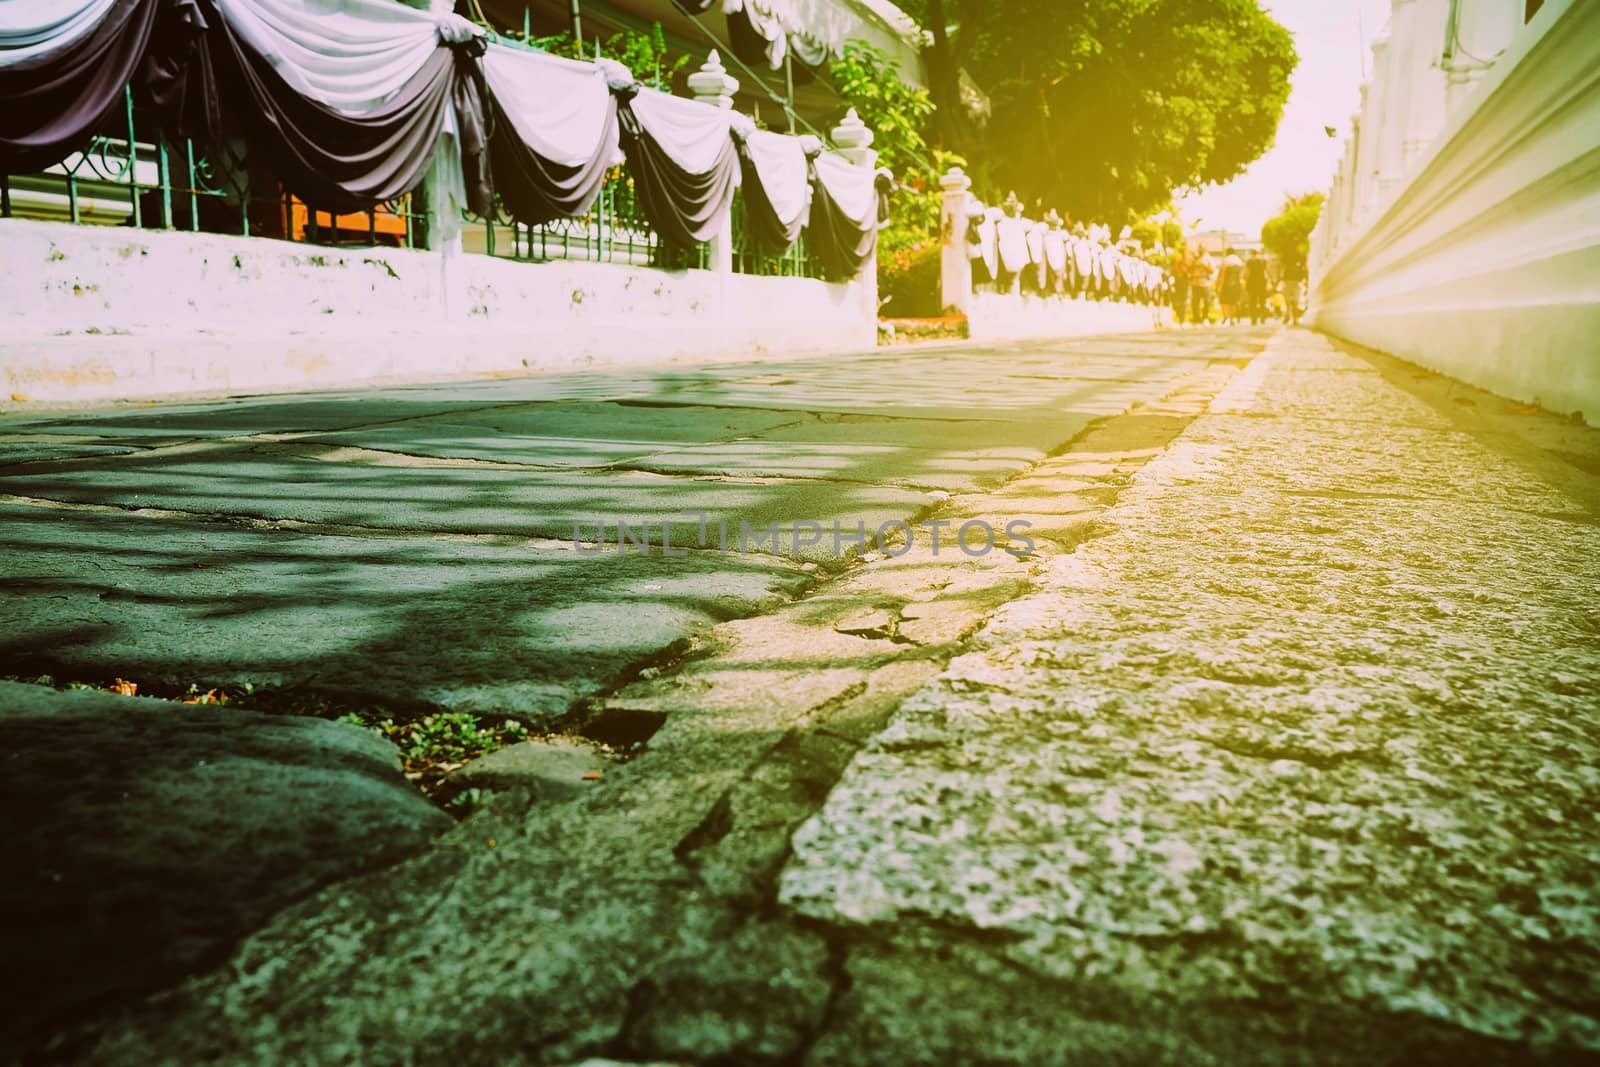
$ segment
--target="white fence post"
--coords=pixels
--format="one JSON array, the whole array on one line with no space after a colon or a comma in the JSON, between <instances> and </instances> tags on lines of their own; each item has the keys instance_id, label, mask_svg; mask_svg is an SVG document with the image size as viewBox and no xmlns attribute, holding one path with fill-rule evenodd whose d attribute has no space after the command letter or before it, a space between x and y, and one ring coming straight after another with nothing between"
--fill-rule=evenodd
<instances>
[{"instance_id":1,"label":"white fence post","mask_svg":"<svg viewBox=\"0 0 1600 1067\"><path fill-rule=\"evenodd\" d=\"M854 165L875 171L879 152L871 148L876 134L863 123L854 107L850 108L842 121L829 134L838 153ZM878 318L877 256L876 249L863 265L856 282L862 289L863 311L875 330Z\"/></svg>"},{"instance_id":2,"label":"white fence post","mask_svg":"<svg viewBox=\"0 0 1600 1067\"><path fill-rule=\"evenodd\" d=\"M941 281L942 305L946 313L966 314L969 308L972 289L972 269L966 246L966 235L969 223L967 209L972 182L959 166L953 168L939 179L943 195L941 218Z\"/></svg>"},{"instance_id":3,"label":"white fence post","mask_svg":"<svg viewBox=\"0 0 1600 1067\"><path fill-rule=\"evenodd\" d=\"M688 85L697 101L724 110L732 110L734 96L739 89L739 82L727 73L716 50L712 50L706 61L698 71L687 78ZM718 233L708 243L709 267L714 273L729 274L733 273L733 240L731 206L723 217Z\"/></svg>"}]
</instances>

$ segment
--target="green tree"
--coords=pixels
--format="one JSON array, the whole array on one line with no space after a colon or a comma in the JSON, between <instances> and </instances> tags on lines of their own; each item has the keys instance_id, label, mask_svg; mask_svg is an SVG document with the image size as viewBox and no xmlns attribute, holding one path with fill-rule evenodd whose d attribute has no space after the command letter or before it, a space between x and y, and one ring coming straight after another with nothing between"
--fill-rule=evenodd
<instances>
[{"instance_id":1,"label":"green tree","mask_svg":"<svg viewBox=\"0 0 1600 1067\"><path fill-rule=\"evenodd\" d=\"M1264 224L1261 233L1261 240L1264 246L1281 264L1286 274L1293 277L1305 277L1310 235L1318 222L1324 202L1324 194L1319 191L1287 198L1279 214Z\"/></svg>"},{"instance_id":2,"label":"green tree","mask_svg":"<svg viewBox=\"0 0 1600 1067\"><path fill-rule=\"evenodd\" d=\"M1227 181L1271 147L1297 59L1289 33L1269 17L1256 0L906 0L905 6L931 32L928 59L930 97L939 109L930 132L936 144L962 152L976 163L980 182L991 195L1014 188L1026 202L1048 203L1081 218L1123 223L1155 211L1182 187ZM960 76L967 70L991 98L990 119L982 128L973 119Z\"/></svg>"},{"instance_id":3,"label":"green tree","mask_svg":"<svg viewBox=\"0 0 1600 1067\"><path fill-rule=\"evenodd\" d=\"M568 30L552 36L529 38L529 43L545 52L581 60L593 60L598 55L621 62L641 84L671 91L673 80L690 64L691 58L688 54L674 54L669 51L662 25L658 21L647 30L624 29L602 40L591 38L580 46ZM522 33L513 30L501 32L513 38L520 38Z\"/></svg>"},{"instance_id":4,"label":"green tree","mask_svg":"<svg viewBox=\"0 0 1600 1067\"><path fill-rule=\"evenodd\" d=\"M874 133L873 147L879 152L880 163L899 175L926 174L931 165L931 156L923 132L934 108L927 92L907 86L885 53L864 41L852 40L845 44L842 57L830 64L830 72L840 96Z\"/></svg>"},{"instance_id":5,"label":"green tree","mask_svg":"<svg viewBox=\"0 0 1600 1067\"><path fill-rule=\"evenodd\" d=\"M893 316L936 315L940 312L939 275L941 195L937 178L947 167L963 163L958 157L930 150L923 133L934 110L927 92L907 86L885 53L860 40L846 43L843 56L830 65L830 74L845 105L854 108L866 126L874 132L873 146L879 153L879 163L894 172L896 183L889 200L889 222L879 233L878 260L880 294L888 300L885 311Z\"/></svg>"}]
</instances>

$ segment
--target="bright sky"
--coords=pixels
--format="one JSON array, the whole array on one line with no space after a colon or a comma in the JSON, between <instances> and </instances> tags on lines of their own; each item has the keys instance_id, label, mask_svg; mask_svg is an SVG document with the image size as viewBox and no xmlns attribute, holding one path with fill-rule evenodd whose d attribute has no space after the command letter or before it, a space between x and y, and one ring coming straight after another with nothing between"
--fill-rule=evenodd
<instances>
[{"instance_id":1,"label":"bright sky","mask_svg":"<svg viewBox=\"0 0 1600 1067\"><path fill-rule=\"evenodd\" d=\"M1327 189L1340 155L1351 115L1359 102L1364 40L1367 47L1388 21L1389 0L1264 0L1263 5L1293 35L1300 61L1292 80L1292 91L1273 148L1242 175L1226 185L1207 188L1178 200L1178 209L1186 225L1204 230L1223 228L1256 236L1262 224L1277 212L1287 194ZM1324 126L1337 127L1337 138L1328 138Z\"/></svg>"}]
</instances>

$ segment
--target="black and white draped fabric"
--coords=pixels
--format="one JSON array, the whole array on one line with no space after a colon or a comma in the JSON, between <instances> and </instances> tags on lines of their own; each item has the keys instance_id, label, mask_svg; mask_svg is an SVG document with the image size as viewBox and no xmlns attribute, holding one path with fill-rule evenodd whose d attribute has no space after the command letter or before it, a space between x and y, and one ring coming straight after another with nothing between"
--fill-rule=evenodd
<instances>
[{"instance_id":1,"label":"black and white draped fabric","mask_svg":"<svg viewBox=\"0 0 1600 1067\"><path fill-rule=\"evenodd\" d=\"M657 234L670 245L687 248L720 235L729 218L729 210L739 179L739 156L732 135L732 113L650 89L640 88L620 94L618 115L623 149L627 157L641 208Z\"/></svg>"},{"instance_id":2,"label":"black and white draped fabric","mask_svg":"<svg viewBox=\"0 0 1600 1067\"><path fill-rule=\"evenodd\" d=\"M768 254L786 252L798 239L807 222L812 198L807 148L800 138L758 130L745 133L739 146L742 175L742 191L752 236L760 249Z\"/></svg>"},{"instance_id":3,"label":"black and white draped fabric","mask_svg":"<svg viewBox=\"0 0 1600 1067\"><path fill-rule=\"evenodd\" d=\"M880 175L821 149L796 138L755 130L751 120L726 109L640 87L618 64L576 62L523 48L493 44L443 0L0 0L0 174L42 170L88 144L132 91L140 141L189 137L207 146L245 144L252 172L259 166L287 192L318 211L357 213L394 200L427 182L434 237L452 238L466 212L493 217L496 201L524 224L585 215L592 209L611 167L627 160L639 207L666 245L692 247L724 233L737 187L744 183L752 238L765 251L786 251L809 225L813 249L832 277L852 277L872 255L885 201ZM836 48L821 0L684 0L696 11L719 4L770 34L772 48L803 47L810 61Z\"/></svg>"},{"instance_id":4,"label":"black and white draped fabric","mask_svg":"<svg viewBox=\"0 0 1600 1067\"><path fill-rule=\"evenodd\" d=\"M834 279L853 278L872 256L876 247L880 197L875 171L855 164L837 154L823 151L813 162L813 193L807 234L808 250L818 257L827 276Z\"/></svg>"},{"instance_id":5,"label":"black and white draped fabric","mask_svg":"<svg viewBox=\"0 0 1600 1067\"><path fill-rule=\"evenodd\" d=\"M775 70L782 69L787 58L794 61L796 75L808 75L843 53L843 48L854 26L854 16L836 0L721 0L721 9L726 17L733 51L748 65L764 64ZM690 0L692 7L704 0Z\"/></svg>"},{"instance_id":6,"label":"black and white draped fabric","mask_svg":"<svg viewBox=\"0 0 1600 1067\"><path fill-rule=\"evenodd\" d=\"M1040 223L1027 222L1026 236L1029 264L1033 269L1031 276L1036 286L1041 292L1046 290L1048 285L1048 266L1046 262L1044 245L1045 227Z\"/></svg>"},{"instance_id":7,"label":"black and white draped fabric","mask_svg":"<svg viewBox=\"0 0 1600 1067\"><path fill-rule=\"evenodd\" d=\"M1059 229L1047 229L1043 236L1044 260L1054 287L1058 292L1063 291L1070 287L1069 252L1066 232Z\"/></svg>"},{"instance_id":8,"label":"black and white draped fabric","mask_svg":"<svg viewBox=\"0 0 1600 1067\"><path fill-rule=\"evenodd\" d=\"M123 100L125 87L134 80L150 44L159 13L167 6L167 0L8 0L0 5L0 148L0 174L28 171L51 165L88 142L107 113Z\"/></svg>"},{"instance_id":9,"label":"black and white draped fabric","mask_svg":"<svg viewBox=\"0 0 1600 1067\"><path fill-rule=\"evenodd\" d=\"M240 46L272 71L299 95L350 115L370 112L396 96L435 55L447 37L463 41L474 34L470 24L453 16L441 16L389 0L213 0Z\"/></svg>"},{"instance_id":10,"label":"black and white draped fabric","mask_svg":"<svg viewBox=\"0 0 1600 1067\"><path fill-rule=\"evenodd\" d=\"M46 167L87 142L130 86L142 105L154 105L168 131L215 142L237 132L223 123L237 124L287 189L314 207L342 211L363 210L412 190L427 173L444 134L458 141L456 153L475 176L455 179L469 188L465 199L483 202L483 116L474 51L479 38L471 24L448 11L430 12L387 0L5 0L0 12L0 170L19 171Z\"/></svg>"},{"instance_id":11,"label":"black and white draped fabric","mask_svg":"<svg viewBox=\"0 0 1600 1067\"><path fill-rule=\"evenodd\" d=\"M1018 275L1026 269L1030 262L1027 239L1027 224L1024 219L1003 215L996 222L996 234L1001 271L1005 275Z\"/></svg>"},{"instance_id":12,"label":"black and white draped fabric","mask_svg":"<svg viewBox=\"0 0 1600 1067\"><path fill-rule=\"evenodd\" d=\"M1081 291L1086 291L1092 287L1097 277L1095 255L1096 248L1092 241L1084 237L1075 237L1072 242L1072 251L1075 271L1077 279L1077 288Z\"/></svg>"},{"instance_id":13,"label":"black and white draped fabric","mask_svg":"<svg viewBox=\"0 0 1600 1067\"><path fill-rule=\"evenodd\" d=\"M1000 267L999 263L996 228L997 219L1003 214L997 209L987 209L979 202L969 201L970 214L968 248L968 257L972 262L975 280L993 281L998 279Z\"/></svg>"},{"instance_id":14,"label":"black and white draped fabric","mask_svg":"<svg viewBox=\"0 0 1600 1067\"><path fill-rule=\"evenodd\" d=\"M575 217L587 214L602 190L607 169L621 161L617 103L609 88L607 72L599 66L491 43L482 62L489 91L492 132L489 145L495 188L504 206L516 220L533 226L560 217Z\"/></svg>"},{"instance_id":15,"label":"black and white draped fabric","mask_svg":"<svg viewBox=\"0 0 1600 1067\"><path fill-rule=\"evenodd\" d=\"M204 39L208 62L202 72L216 79L207 95L223 101L225 113L242 114L247 137L286 188L314 208L341 212L366 210L413 190L426 176L443 134L467 131L478 141L485 129L481 96L469 83L478 76L473 54L483 46L470 25L452 15L436 15L384 0L211 0L222 16ZM484 146L461 140L462 163L481 165ZM469 191L487 186L480 174L465 182Z\"/></svg>"},{"instance_id":16,"label":"black and white draped fabric","mask_svg":"<svg viewBox=\"0 0 1600 1067\"><path fill-rule=\"evenodd\" d=\"M739 0L737 6L724 8L729 28L729 44L733 52L742 62L753 67L764 65L774 70L781 70L789 51L788 32L780 19L774 14L761 10L750 0Z\"/></svg>"}]
</instances>

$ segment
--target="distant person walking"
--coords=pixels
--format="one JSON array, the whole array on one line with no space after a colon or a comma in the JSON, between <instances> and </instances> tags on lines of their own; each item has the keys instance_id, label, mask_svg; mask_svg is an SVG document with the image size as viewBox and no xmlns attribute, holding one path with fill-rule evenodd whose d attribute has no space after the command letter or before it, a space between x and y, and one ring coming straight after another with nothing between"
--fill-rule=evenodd
<instances>
[{"instance_id":1,"label":"distant person walking","mask_svg":"<svg viewBox=\"0 0 1600 1067\"><path fill-rule=\"evenodd\" d=\"M1189 274L1192 268L1192 263L1185 249L1179 248L1170 266L1170 274L1172 285L1170 296L1174 315L1174 324L1181 327L1184 323L1189 300L1190 288Z\"/></svg>"},{"instance_id":2,"label":"distant person walking","mask_svg":"<svg viewBox=\"0 0 1600 1067\"><path fill-rule=\"evenodd\" d=\"M1215 263L1209 253L1203 252L1192 259L1190 273L1191 323L1195 325L1208 324L1210 320L1213 285L1216 272Z\"/></svg>"},{"instance_id":3,"label":"distant person walking","mask_svg":"<svg viewBox=\"0 0 1600 1067\"><path fill-rule=\"evenodd\" d=\"M1292 257L1282 263L1281 289L1284 301L1284 320L1287 325L1297 325L1304 308L1302 289L1305 275L1304 264Z\"/></svg>"},{"instance_id":4,"label":"distant person walking","mask_svg":"<svg viewBox=\"0 0 1600 1067\"><path fill-rule=\"evenodd\" d=\"M1253 325L1260 325L1267 317L1268 263L1259 250L1253 250L1245 264L1245 288L1246 310Z\"/></svg>"},{"instance_id":5,"label":"distant person walking","mask_svg":"<svg viewBox=\"0 0 1600 1067\"><path fill-rule=\"evenodd\" d=\"M1239 320L1239 307L1244 294L1244 284L1245 264L1234 248L1228 248L1219 268L1218 289L1218 298L1223 325L1236 325Z\"/></svg>"}]
</instances>

